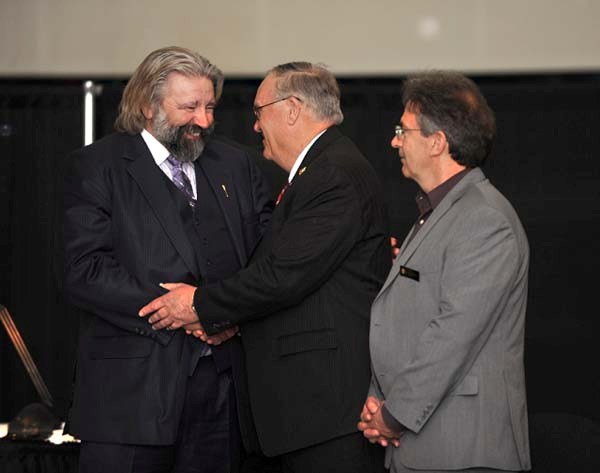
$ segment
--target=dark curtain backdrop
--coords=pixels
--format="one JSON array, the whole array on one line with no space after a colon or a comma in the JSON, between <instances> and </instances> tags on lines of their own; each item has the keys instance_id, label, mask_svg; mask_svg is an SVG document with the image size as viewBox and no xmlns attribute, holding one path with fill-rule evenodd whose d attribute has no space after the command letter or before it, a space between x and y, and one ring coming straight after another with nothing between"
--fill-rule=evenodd
<instances>
[{"instance_id":1,"label":"dark curtain backdrop","mask_svg":"<svg viewBox=\"0 0 600 473\"><path fill-rule=\"evenodd\" d=\"M600 358L596 282L600 259L600 212L599 183L600 75L589 74L476 77L497 116L498 136L494 152L484 171L517 208L529 237L532 255L526 342L526 363L533 446L540 472L548 456L539 454L543 448L555 452L557 458L568 458L560 452L579 447L579 461L589 464L593 447L597 461L600 444L600 374L596 362ZM56 412L63 417L70 393L78 321L61 300L53 275L57 182L66 153L82 145L83 80L0 80L0 302L8 307L56 401ZM397 153L388 146L401 113L400 90L402 77L394 78L345 78L340 80L345 120L341 128L354 140L376 168L384 186L391 223L390 233L403 239L416 217L413 196L417 185L403 178ZM285 177L273 164L262 160L260 137L253 132L252 102L259 80L228 80L217 113L217 131L249 147L267 174L275 195ZM38 399L5 332L0 329L0 421L8 421L26 404ZM103 89L96 99L96 137L110 133L125 80L97 80ZM555 469L561 460L552 460Z\"/></svg>"}]
</instances>

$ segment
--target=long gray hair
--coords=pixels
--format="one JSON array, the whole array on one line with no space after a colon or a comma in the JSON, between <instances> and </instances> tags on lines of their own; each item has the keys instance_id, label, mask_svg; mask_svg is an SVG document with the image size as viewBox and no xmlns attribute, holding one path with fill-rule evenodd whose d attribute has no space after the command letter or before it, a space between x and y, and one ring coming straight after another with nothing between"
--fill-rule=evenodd
<instances>
[{"instance_id":1,"label":"long gray hair","mask_svg":"<svg viewBox=\"0 0 600 473\"><path fill-rule=\"evenodd\" d=\"M156 50L150 53L137 68L126 85L119 108L119 114L115 122L115 129L133 134L141 132L147 122L143 112L144 107L159 105L164 97L166 83L169 75L174 72L191 77L199 76L208 78L213 83L216 101L221 97L224 79L223 73L207 59L200 55L185 48L172 46Z\"/></svg>"}]
</instances>

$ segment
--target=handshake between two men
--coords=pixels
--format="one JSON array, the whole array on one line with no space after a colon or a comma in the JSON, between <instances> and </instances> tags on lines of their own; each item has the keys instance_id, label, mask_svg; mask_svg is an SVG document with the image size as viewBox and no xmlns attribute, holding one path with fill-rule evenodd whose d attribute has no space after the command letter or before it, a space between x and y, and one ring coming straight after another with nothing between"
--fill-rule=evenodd
<instances>
[{"instance_id":1,"label":"handshake between two men","mask_svg":"<svg viewBox=\"0 0 600 473\"><path fill-rule=\"evenodd\" d=\"M239 330L238 326L229 327L218 333L209 336L205 331L194 308L193 304L196 287L183 283L162 283L161 287L169 291L150 302L139 311L139 317L148 317L148 321L154 330L164 329L169 330L184 329L186 333L200 339L210 345L219 345L234 336ZM375 397L369 396L363 407L357 427L371 443L377 443L384 447L391 445L398 447L402 432L389 427L385 422L382 411L383 402Z\"/></svg>"},{"instance_id":2,"label":"handshake between two men","mask_svg":"<svg viewBox=\"0 0 600 473\"><path fill-rule=\"evenodd\" d=\"M184 329L188 335L192 335L211 345L219 345L234 336L239 330L237 326L229 327L218 333L208 336L201 324L193 306L194 294L197 287L183 283L161 283L161 287L168 290L168 292L153 300L141 309L138 314L141 317L148 317L148 321L154 330L166 329L167 330Z\"/></svg>"}]
</instances>

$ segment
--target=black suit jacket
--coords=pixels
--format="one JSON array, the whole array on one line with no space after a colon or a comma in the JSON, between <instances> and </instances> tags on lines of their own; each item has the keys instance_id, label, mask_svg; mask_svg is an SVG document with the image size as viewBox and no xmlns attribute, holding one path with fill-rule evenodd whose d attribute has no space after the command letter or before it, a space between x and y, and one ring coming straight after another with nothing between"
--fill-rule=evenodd
<instances>
[{"instance_id":1,"label":"black suit jacket","mask_svg":"<svg viewBox=\"0 0 600 473\"><path fill-rule=\"evenodd\" d=\"M64 291L69 300L81 310L81 319L75 389L67 430L83 440L138 444L171 444L175 441L190 363L189 338L181 331L152 331L146 319L137 316L138 309L163 292L158 283L180 281L197 285L203 282L193 248L186 234L168 181L153 159L141 135L112 134L72 154L66 174L64 198ZM240 267L244 266L265 228L272 209L265 183L250 157L236 146L215 139L209 143L199 160L199 165L213 188L233 241ZM234 373L240 374L241 357L237 355L235 339L214 350L214 356L231 357Z\"/></svg>"},{"instance_id":2,"label":"black suit jacket","mask_svg":"<svg viewBox=\"0 0 600 473\"><path fill-rule=\"evenodd\" d=\"M217 330L225 319L240 324L247 361L251 403L261 445L265 453L270 456L298 449L356 431L356 425L369 386L370 372L368 339L370 307L390 268L391 257L381 185L373 169L350 140L333 127L324 133L310 149L299 170L273 214L271 225L252 258L250 265L235 276L197 291L194 301L201 321L207 330Z\"/></svg>"}]
</instances>

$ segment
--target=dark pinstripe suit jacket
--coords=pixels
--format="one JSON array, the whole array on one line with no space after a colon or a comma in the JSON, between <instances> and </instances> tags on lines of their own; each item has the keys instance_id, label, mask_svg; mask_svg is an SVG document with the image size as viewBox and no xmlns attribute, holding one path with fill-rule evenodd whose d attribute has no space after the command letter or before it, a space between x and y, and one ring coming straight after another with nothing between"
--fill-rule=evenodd
<instances>
[{"instance_id":1,"label":"dark pinstripe suit jacket","mask_svg":"<svg viewBox=\"0 0 600 473\"><path fill-rule=\"evenodd\" d=\"M161 293L159 282L180 281L197 285L202 279L202 272L164 175L153 159L141 136L116 133L108 136L74 153L70 160L65 181L64 206L64 291L70 301L81 310L81 318L75 391L67 429L82 440L137 444L172 444L175 439L184 397L190 353L184 346L190 339L181 331L153 331L146 320L137 316L137 310ZM272 208L264 181L250 157L238 147L213 139L207 146L197 164L206 176L215 194L236 252L239 265L232 272L244 266L268 222ZM236 339L214 351L231 351L232 364L242 360L232 352Z\"/></svg>"},{"instance_id":2,"label":"dark pinstripe suit jacket","mask_svg":"<svg viewBox=\"0 0 600 473\"><path fill-rule=\"evenodd\" d=\"M323 134L308 152L299 171L274 212L270 227L246 269L231 278L197 292L195 304L203 326L209 330L227 319L241 325L242 339L247 359L251 404L262 448L267 455L275 455L298 449L355 431L358 417L369 385L370 371L368 340L370 305L390 269L391 257L381 185L373 169L351 141L334 126Z\"/></svg>"}]
</instances>

